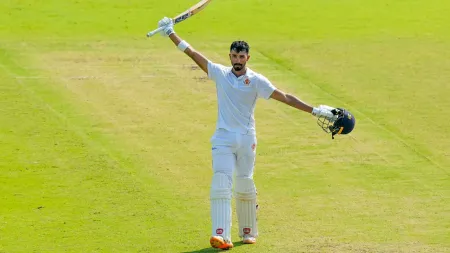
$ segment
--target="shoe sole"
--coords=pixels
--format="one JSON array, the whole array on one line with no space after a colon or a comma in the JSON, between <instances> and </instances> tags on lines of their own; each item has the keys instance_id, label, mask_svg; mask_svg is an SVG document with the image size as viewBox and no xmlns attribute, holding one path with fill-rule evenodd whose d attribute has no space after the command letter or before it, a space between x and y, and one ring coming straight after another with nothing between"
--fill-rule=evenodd
<instances>
[{"instance_id":1,"label":"shoe sole","mask_svg":"<svg viewBox=\"0 0 450 253\"><path fill-rule=\"evenodd\" d=\"M244 239L243 242L245 244L255 244L256 242L256 240L254 239Z\"/></svg>"}]
</instances>

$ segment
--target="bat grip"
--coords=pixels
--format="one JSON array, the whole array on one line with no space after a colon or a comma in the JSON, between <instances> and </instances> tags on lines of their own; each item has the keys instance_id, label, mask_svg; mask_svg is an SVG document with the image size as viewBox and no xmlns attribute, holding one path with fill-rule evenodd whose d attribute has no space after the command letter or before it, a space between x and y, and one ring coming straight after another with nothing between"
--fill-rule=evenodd
<instances>
[{"instance_id":1,"label":"bat grip","mask_svg":"<svg viewBox=\"0 0 450 253\"><path fill-rule=\"evenodd\" d=\"M161 31L164 27L160 27L152 31L147 33L147 37L151 37L155 34Z\"/></svg>"}]
</instances>

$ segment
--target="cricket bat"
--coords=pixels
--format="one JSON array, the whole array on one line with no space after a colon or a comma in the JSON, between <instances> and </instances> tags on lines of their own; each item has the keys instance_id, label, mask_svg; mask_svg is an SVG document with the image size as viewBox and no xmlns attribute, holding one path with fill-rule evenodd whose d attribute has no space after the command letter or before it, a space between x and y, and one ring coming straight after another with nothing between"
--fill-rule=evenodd
<instances>
[{"instance_id":1,"label":"cricket bat","mask_svg":"<svg viewBox=\"0 0 450 253\"><path fill-rule=\"evenodd\" d=\"M181 22L187 19L196 14L205 8L212 0L202 0L182 13L178 15L172 19L174 24L180 23ZM159 32L164 28L162 27L160 27L156 29L147 33L147 37L150 37Z\"/></svg>"}]
</instances>

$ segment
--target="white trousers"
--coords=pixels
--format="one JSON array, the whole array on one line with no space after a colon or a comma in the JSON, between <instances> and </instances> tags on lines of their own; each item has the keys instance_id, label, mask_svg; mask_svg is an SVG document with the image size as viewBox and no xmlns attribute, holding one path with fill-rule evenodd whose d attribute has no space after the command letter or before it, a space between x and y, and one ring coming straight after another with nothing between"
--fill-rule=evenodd
<instances>
[{"instance_id":1,"label":"white trousers","mask_svg":"<svg viewBox=\"0 0 450 253\"><path fill-rule=\"evenodd\" d=\"M218 129L211 139L212 149L212 165L214 173L223 173L227 175L231 178L233 177L233 173L235 173L236 177L253 178L254 166L256 151L257 140L255 135L246 135L238 133L234 133L223 129Z\"/></svg>"}]
</instances>

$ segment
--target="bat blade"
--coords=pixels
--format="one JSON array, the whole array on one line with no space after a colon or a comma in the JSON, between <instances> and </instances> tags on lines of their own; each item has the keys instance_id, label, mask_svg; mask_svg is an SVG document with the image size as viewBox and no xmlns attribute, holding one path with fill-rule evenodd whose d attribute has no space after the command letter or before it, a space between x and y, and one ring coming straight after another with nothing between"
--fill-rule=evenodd
<instances>
[{"instance_id":1,"label":"bat blade","mask_svg":"<svg viewBox=\"0 0 450 253\"><path fill-rule=\"evenodd\" d=\"M174 24L176 24L183 21L192 16L196 14L205 8L211 1L212 0L203 0L201 1L190 8L186 11L180 14L174 18L173 19Z\"/></svg>"},{"instance_id":2,"label":"bat blade","mask_svg":"<svg viewBox=\"0 0 450 253\"><path fill-rule=\"evenodd\" d=\"M181 22L196 14L205 8L212 0L202 0L184 12L178 15L172 19L173 23L176 24ZM162 27L160 27L156 29L147 33L147 37L150 37L162 30Z\"/></svg>"}]
</instances>

